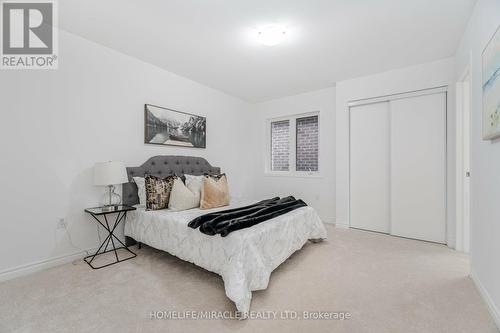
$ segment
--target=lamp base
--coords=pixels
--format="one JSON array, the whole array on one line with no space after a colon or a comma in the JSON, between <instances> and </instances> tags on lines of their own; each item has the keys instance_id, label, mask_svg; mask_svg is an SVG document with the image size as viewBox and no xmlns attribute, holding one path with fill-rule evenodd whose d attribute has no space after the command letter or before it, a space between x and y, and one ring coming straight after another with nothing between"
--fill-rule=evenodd
<instances>
[{"instance_id":1,"label":"lamp base","mask_svg":"<svg viewBox=\"0 0 500 333\"><path fill-rule=\"evenodd\" d=\"M101 205L105 207L113 207L119 205L121 202L121 197L119 194L115 193L115 186L109 184L107 192L103 195L101 202Z\"/></svg>"}]
</instances>

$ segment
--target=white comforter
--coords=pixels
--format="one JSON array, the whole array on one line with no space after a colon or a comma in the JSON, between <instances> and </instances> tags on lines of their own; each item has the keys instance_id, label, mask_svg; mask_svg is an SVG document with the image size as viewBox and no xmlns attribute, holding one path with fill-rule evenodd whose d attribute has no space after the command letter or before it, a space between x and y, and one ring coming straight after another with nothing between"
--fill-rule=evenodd
<instances>
[{"instance_id":1,"label":"white comforter","mask_svg":"<svg viewBox=\"0 0 500 333\"><path fill-rule=\"evenodd\" d=\"M246 229L231 232L227 237L205 235L197 229L193 229L187 226L188 222L198 216L221 209L203 210L198 209L176 212L167 210L153 211L145 211L143 207L129 213L125 227L125 235L150 246L167 252L182 259L193 263L205 269L221 275L224 281L226 294L236 305L237 310L247 314L249 310L253 291L267 288L271 272L288 258L292 254L299 249L310 239L326 239L327 233L325 228L315 210L310 207L303 207ZM237 201L222 209L229 209L254 203L249 201Z\"/></svg>"}]
</instances>

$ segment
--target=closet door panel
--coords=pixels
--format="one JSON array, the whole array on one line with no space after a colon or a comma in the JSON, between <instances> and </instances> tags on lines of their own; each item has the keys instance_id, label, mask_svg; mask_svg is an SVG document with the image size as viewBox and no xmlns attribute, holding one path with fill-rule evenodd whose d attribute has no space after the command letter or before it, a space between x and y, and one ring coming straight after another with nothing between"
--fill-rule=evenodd
<instances>
[{"instance_id":1,"label":"closet door panel","mask_svg":"<svg viewBox=\"0 0 500 333\"><path fill-rule=\"evenodd\" d=\"M391 115L391 183L391 234L406 237L436 242L445 243L446 222L445 203L446 179L445 135L446 113L446 93L438 93L390 101Z\"/></svg>"},{"instance_id":2,"label":"closet door panel","mask_svg":"<svg viewBox=\"0 0 500 333\"><path fill-rule=\"evenodd\" d=\"M389 232L389 134L389 115L388 102L352 107L350 109L350 121L351 131L350 146L351 150L350 157L350 190L350 227L387 233Z\"/></svg>"}]
</instances>

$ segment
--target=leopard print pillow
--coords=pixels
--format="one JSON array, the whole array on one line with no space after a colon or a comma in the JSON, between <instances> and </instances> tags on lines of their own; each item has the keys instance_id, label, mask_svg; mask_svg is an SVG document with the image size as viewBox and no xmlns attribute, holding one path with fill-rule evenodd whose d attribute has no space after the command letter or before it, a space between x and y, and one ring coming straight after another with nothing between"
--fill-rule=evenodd
<instances>
[{"instance_id":1,"label":"leopard print pillow","mask_svg":"<svg viewBox=\"0 0 500 333\"><path fill-rule=\"evenodd\" d=\"M170 196L174 181L177 177L173 175L165 178L155 177L157 176L146 175L145 179L146 199L146 210L154 210L167 209L168 207Z\"/></svg>"}]
</instances>

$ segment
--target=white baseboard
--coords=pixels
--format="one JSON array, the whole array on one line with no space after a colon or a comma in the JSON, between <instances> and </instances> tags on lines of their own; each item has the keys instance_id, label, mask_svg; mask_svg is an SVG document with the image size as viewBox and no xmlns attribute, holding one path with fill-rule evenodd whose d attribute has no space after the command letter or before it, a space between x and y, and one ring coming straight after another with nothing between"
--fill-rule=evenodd
<instances>
[{"instance_id":1,"label":"white baseboard","mask_svg":"<svg viewBox=\"0 0 500 333\"><path fill-rule=\"evenodd\" d=\"M459 251L458 249L457 250L456 238L452 236L448 237L447 238L446 243L449 248ZM464 252L462 251L460 251L460 252Z\"/></svg>"},{"instance_id":2,"label":"white baseboard","mask_svg":"<svg viewBox=\"0 0 500 333\"><path fill-rule=\"evenodd\" d=\"M471 268L470 276L480 293L483 299L487 305L489 311L495 323L499 329L500 331L500 312L487 291L482 284L478 277Z\"/></svg>"},{"instance_id":3,"label":"white baseboard","mask_svg":"<svg viewBox=\"0 0 500 333\"><path fill-rule=\"evenodd\" d=\"M39 261L24 265L5 270L0 273L0 282L6 281L15 278L31 274L35 272L40 271L74 261L74 260L81 259L86 255L85 251L92 253L97 249L91 248L86 250L85 250L44 260Z\"/></svg>"},{"instance_id":4,"label":"white baseboard","mask_svg":"<svg viewBox=\"0 0 500 333\"><path fill-rule=\"evenodd\" d=\"M335 224L335 218L320 217L321 221L326 224Z\"/></svg>"},{"instance_id":5,"label":"white baseboard","mask_svg":"<svg viewBox=\"0 0 500 333\"><path fill-rule=\"evenodd\" d=\"M328 224L335 225L335 227L340 228L346 228L344 229L350 228L349 224L348 223L338 222L335 221L335 218L321 218L321 219L323 223Z\"/></svg>"},{"instance_id":6,"label":"white baseboard","mask_svg":"<svg viewBox=\"0 0 500 333\"><path fill-rule=\"evenodd\" d=\"M350 226L348 222L339 221L338 220L335 224L336 227L341 228L347 229L351 227Z\"/></svg>"}]
</instances>

